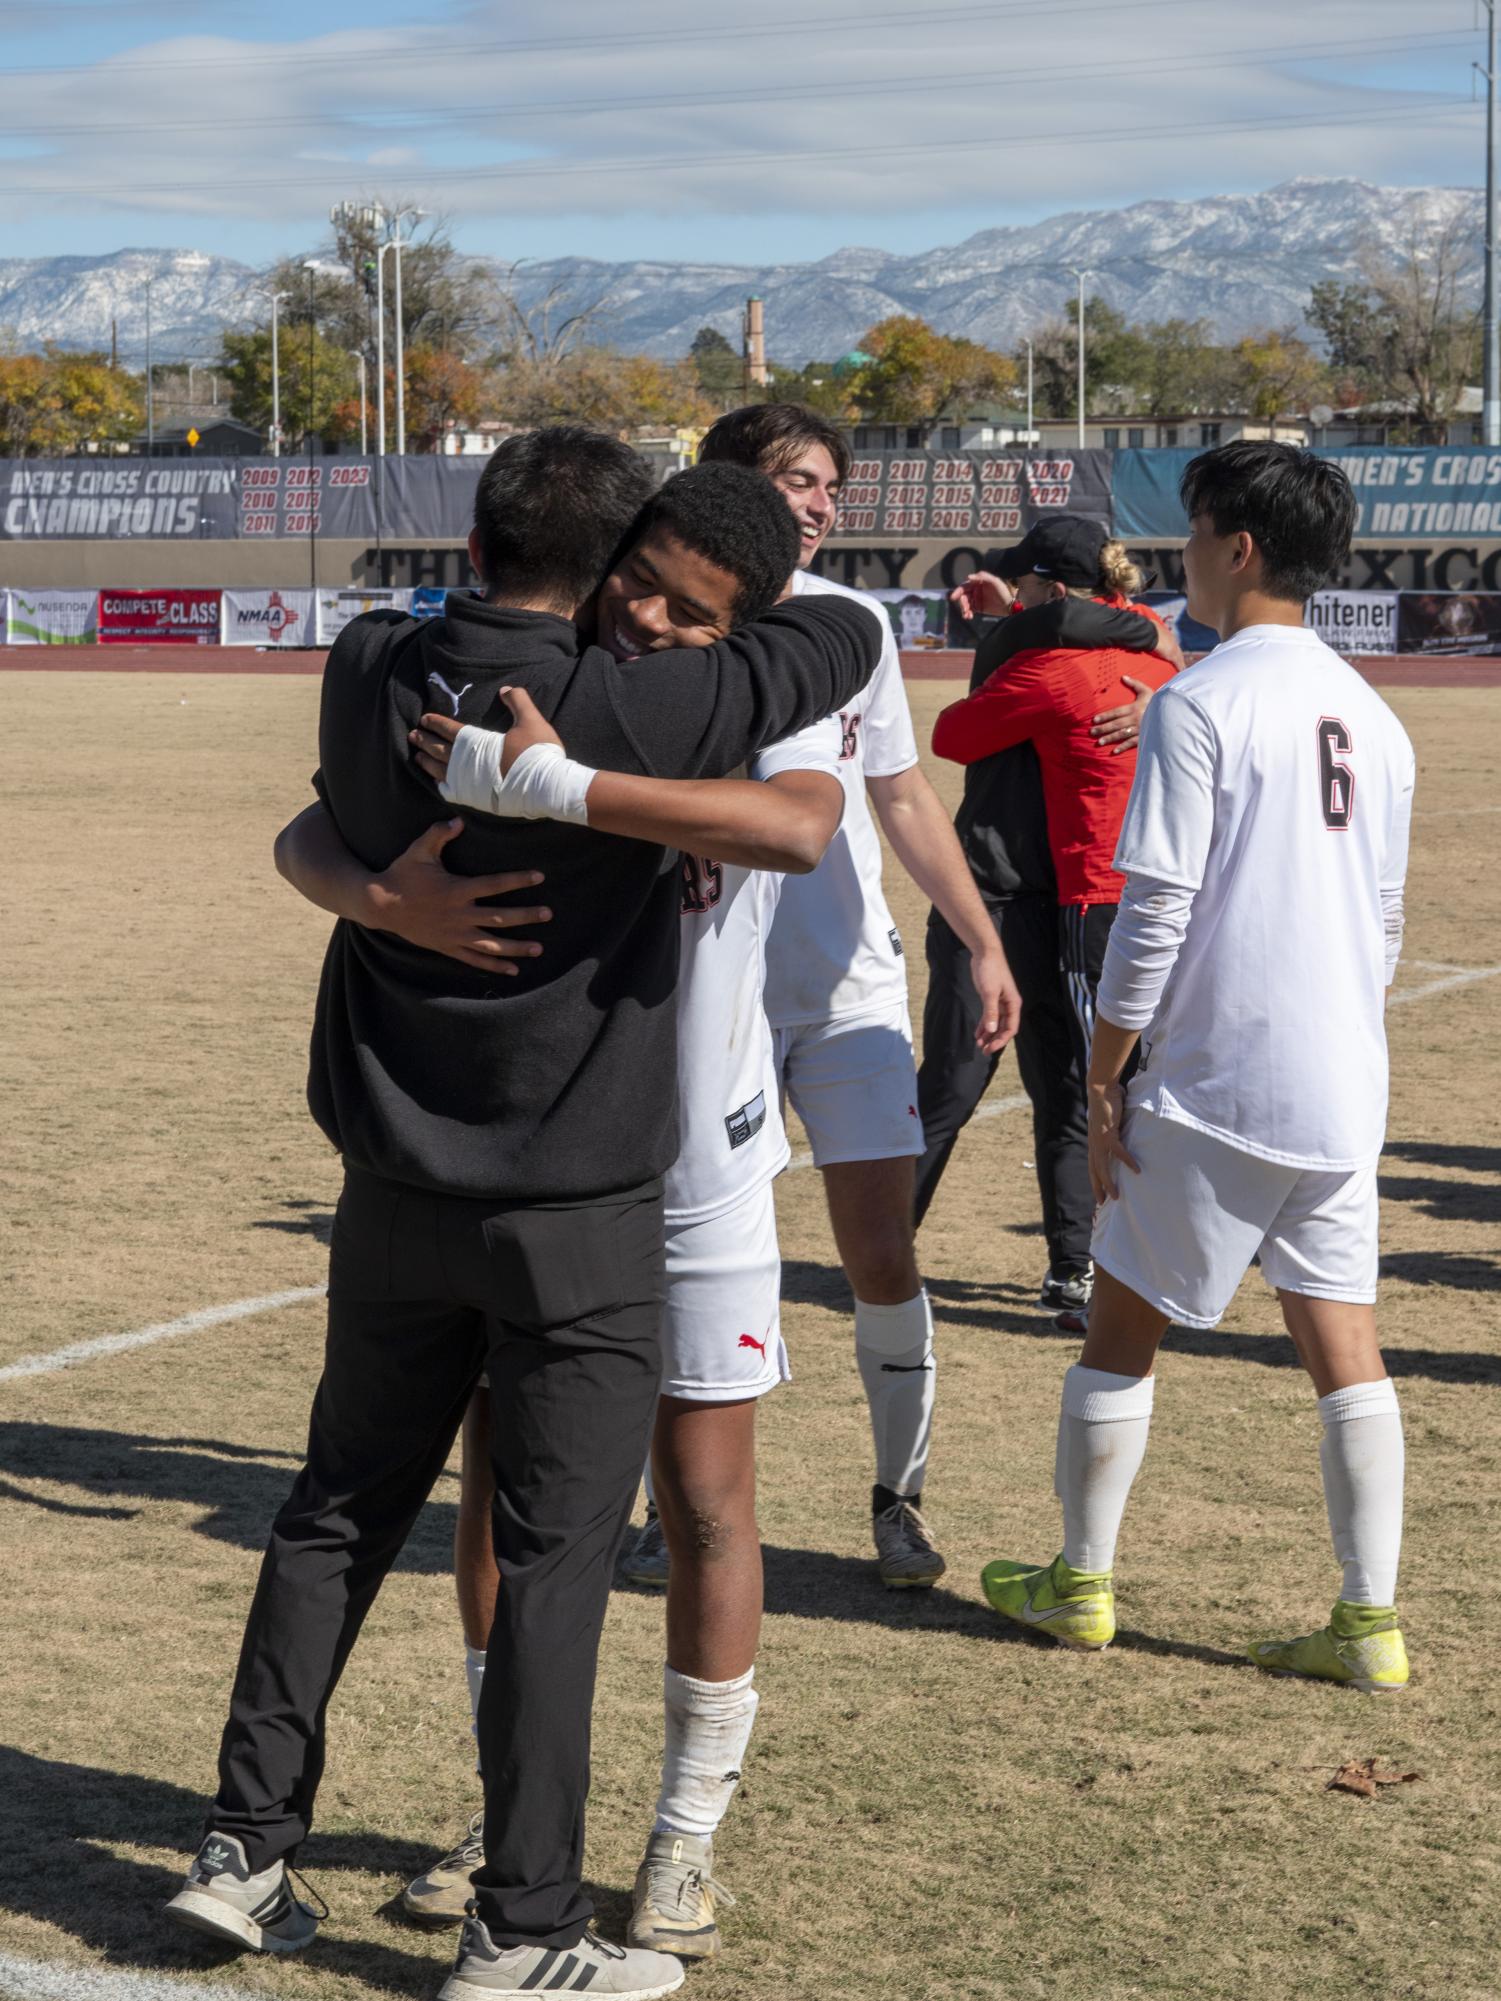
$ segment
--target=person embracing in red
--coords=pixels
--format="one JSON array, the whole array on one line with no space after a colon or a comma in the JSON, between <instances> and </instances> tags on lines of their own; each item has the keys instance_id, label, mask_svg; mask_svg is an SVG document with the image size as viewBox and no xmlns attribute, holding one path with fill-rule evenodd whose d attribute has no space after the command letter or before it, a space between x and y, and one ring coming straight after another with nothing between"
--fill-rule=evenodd
<instances>
[{"instance_id":1,"label":"person embracing in red","mask_svg":"<svg viewBox=\"0 0 1501 2001\"><path fill-rule=\"evenodd\" d=\"M1149 608L1130 602L1142 586L1141 574L1101 523L1065 513L1040 522L1002 559L999 576L976 572L964 586L973 612L1033 612L1065 598L1091 600L1114 613L1129 610L1161 627L1153 651L1127 650L1114 641L1111 621L1100 621L1100 643L1091 644L1087 622L1065 635L1074 643L1038 643L1006 648L1002 662L970 695L940 712L931 742L935 754L965 766L1031 739L1040 763L1050 845L1057 881L1060 962L1072 1005L1081 1075L1087 1068L1097 986L1124 879L1114 866L1115 849L1135 773L1135 744L1100 740L1090 728L1101 711L1121 699L1123 682L1156 690L1184 663L1176 641Z\"/></svg>"}]
</instances>

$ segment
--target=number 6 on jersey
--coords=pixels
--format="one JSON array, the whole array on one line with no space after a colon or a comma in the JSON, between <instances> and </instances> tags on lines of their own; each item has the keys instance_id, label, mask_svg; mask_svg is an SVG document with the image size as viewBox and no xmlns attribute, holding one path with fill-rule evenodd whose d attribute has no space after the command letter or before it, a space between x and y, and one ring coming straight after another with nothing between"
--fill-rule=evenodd
<instances>
[{"instance_id":1,"label":"number 6 on jersey","mask_svg":"<svg viewBox=\"0 0 1501 2001\"><path fill-rule=\"evenodd\" d=\"M1348 830L1352 822L1355 791L1355 775L1347 764L1337 761L1336 753L1350 754L1353 747L1350 733L1343 721L1323 716L1317 725L1317 734L1321 806L1326 828L1336 831Z\"/></svg>"}]
</instances>

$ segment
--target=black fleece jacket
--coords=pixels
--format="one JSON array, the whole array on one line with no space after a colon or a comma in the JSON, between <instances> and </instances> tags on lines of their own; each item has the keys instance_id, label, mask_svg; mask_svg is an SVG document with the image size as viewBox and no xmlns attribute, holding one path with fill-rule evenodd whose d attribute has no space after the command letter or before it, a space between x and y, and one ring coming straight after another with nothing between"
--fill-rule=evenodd
<instances>
[{"instance_id":1,"label":"black fleece jacket","mask_svg":"<svg viewBox=\"0 0 1501 2001\"><path fill-rule=\"evenodd\" d=\"M675 1004L680 920L677 853L562 823L505 820L465 811L465 829L444 851L445 864L461 875L538 868L546 883L511 900L548 902L554 918L537 932L544 952L508 979L411 946L392 935L338 922L326 953L312 1037L308 1100L317 1123L350 1165L426 1189L494 1201L580 1201L653 1183L677 1157ZM523 687L558 730L571 756L597 768L674 778L724 777L765 745L846 705L871 676L880 634L865 608L830 595L797 599L710 648L652 654L623 667L563 619L451 596L442 619L373 612L348 625L332 646L324 672L317 789L346 843L371 870L383 869L425 829L453 813L412 760L406 734L425 709L454 714L465 723L504 727L499 685Z\"/></svg>"},{"instance_id":2,"label":"black fleece jacket","mask_svg":"<svg viewBox=\"0 0 1501 2001\"><path fill-rule=\"evenodd\" d=\"M1035 894L1056 900L1056 880L1050 849L1040 765L1033 744L1025 741L966 768L962 803L955 820L956 831L980 894L993 905L1021 895ZM977 646L969 689L971 694L1006 661L1020 652L1036 649L1081 650L1104 646L1145 653L1154 651L1160 627L1138 613L1070 595L1000 618Z\"/></svg>"}]
</instances>

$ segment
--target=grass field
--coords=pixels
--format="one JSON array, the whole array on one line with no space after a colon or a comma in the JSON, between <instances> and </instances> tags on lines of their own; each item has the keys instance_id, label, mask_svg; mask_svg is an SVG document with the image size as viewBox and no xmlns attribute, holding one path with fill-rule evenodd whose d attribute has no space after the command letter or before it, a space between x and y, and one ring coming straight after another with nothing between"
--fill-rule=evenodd
<instances>
[{"instance_id":1,"label":"grass field","mask_svg":"<svg viewBox=\"0 0 1501 2001\"><path fill-rule=\"evenodd\" d=\"M788 1334L798 1379L763 1407L762 1519L769 1561L760 1722L717 1860L739 1898L719 1967L689 1976L699 2001L927 2001L927 1997L1495 1997L1501 1869L1497 1474L1501 1474L1500 980L1461 976L1501 968L1501 873L1495 865L1501 697L1490 689L1394 691L1421 770L1407 948L1391 1029L1395 1094L1385 1171L1383 1327L1408 1426L1409 1508L1402 1597L1415 1684L1388 1702L1262 1678L1241 1659L1243 1641L1319 1623L1337 1587L1318 1486L1314 1402L1255 1277L1218 1333L1169 1336L1151 1449L1120 1547L1123 1634L1103 1657L1079 1658L1000 1629L979 1598L977 1570L993 1554L1050 1556L1058 1537L1050 1485L1058 1382L1075 1349L1029 1304L1042 1268L1027 1118L1005 1111L965 1135L921 1243L943 1357L929 1509L952 1569L930 1596L883 1594L867 1561L868 1442L845 1295L811 1171L781 1182ZM233 1961L158 1919L198 1832L236 1648L265 1529L296 1465L319 1358L321 1310L313 1300L1 1385L0 1995L151 2001L191 1992L317 2001L434 1993L452 1948L394 1915L394 1893L477 1804L448 1557L456 1483L448 1475L373 1615L332 1710L330 1767L302 1865L334 1911L315 1948L296 1962ZM273 876L270 836L308 794L318 690L312 678L11 674L21 725L6 742L4 1365L218 1304L317 1285L339 1171L302 1105L306 1035L325 924ZM588 1863L608 1934L617 1936L656 1784L661 1603L618 1593L602 1652ZM1368 1801L1325 1789L1342 1762L1371 1755L1422 1778ZM896 876L891 887L920 1003L922 910ZM915 686L919 733L952 688ZM1008 1057L993 1096L1018 1090Z\"/></svg>"}]
</instances>

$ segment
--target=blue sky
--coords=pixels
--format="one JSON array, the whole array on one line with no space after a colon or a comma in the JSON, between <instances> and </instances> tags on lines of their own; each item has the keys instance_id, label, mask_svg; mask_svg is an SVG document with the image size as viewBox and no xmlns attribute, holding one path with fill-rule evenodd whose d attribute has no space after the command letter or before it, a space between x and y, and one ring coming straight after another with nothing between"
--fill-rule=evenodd
<instances>
[{"instance_id":1,"label":"blue sky","mask_svg":"<svg viewBox=\"0 0 1501 2001\"><path fill-rule=\"evenodd\" d=\"M1470 62L1484 51L1466 0L1089 0L766 0L761 11L678 0L258 0L0 0L6 60L0 90L0 256L104 253L128 245L183 246L261 263L318 242L330 202L344 195L400 196L447 214L460 247L504 259L564 254L752 263L819 258L852 243L909 253L1060 211L1258 189L1299 174L1346 174L1393 185L1475 185L1483 172L1483 120L1470 106Z\"/></svg>"}]
</instances>

